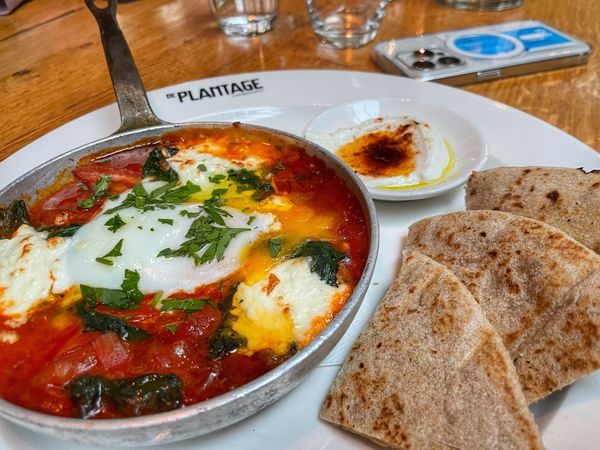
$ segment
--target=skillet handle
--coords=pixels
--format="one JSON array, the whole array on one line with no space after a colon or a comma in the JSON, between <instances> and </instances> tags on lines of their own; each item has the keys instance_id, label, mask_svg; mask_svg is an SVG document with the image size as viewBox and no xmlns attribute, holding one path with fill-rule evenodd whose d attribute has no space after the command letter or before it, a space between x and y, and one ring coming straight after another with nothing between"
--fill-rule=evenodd
<instances>
[{"instance_id":1,"label":"skillet handle","mask_svg":"<svg viewBox=\"0 0 600 450\"><path fill-rule=\"evenodd\" d=\"M121 116L121 126L114 134L167 123L157 118L151 108L140 76L126 41L116 19L117 0L108 0L108 6L101 8L95 5L95 0L84 0L87 6L94 16L99 26L103 46L108 67Z\"/></svg>"}]
</instances>

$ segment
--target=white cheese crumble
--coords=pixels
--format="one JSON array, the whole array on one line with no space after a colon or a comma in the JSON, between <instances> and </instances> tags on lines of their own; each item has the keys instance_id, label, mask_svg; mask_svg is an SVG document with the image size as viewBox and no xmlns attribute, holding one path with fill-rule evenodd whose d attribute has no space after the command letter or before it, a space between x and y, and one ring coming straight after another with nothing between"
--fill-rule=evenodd
<instances>
[{"instance_id":1,"label":"white cheese crumble","mask_svg":"<svg viewBox=\"0 0 600 450\"><path fill-rule=\"evenodd\" d=\"M55 292L53 288L56 279L62 276L62 262L68 246L68 238L57 237L46 240L47 232L39 232L27 225L21 225L15 234L11 239L0 240L0 311L7 315L25 315L30 308L37 302L47 298L51 292Z\"/></svg>"}]
</instances>

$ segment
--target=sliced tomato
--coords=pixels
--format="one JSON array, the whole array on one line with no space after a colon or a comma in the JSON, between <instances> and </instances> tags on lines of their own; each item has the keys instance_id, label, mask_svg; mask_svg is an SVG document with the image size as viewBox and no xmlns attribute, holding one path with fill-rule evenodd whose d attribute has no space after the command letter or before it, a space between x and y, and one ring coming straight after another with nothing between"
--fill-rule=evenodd
<instances>
[{"instance_id":1,"label":"sliced tomato","mask_svg":"<svg viewBox=\"0 0 600 450\"><path fill-rule=\"evenodd\" d=\"M125 168L119 168L110 166L106 164L95 163L93 164L79 166L73 169L73 174L79 179L91 188L103 176L110 176L111 180L109 186L109 194L117 194L129 189L141 181L141 166L139 171L135 171Z\"/></svg>"},{"instance_id":2,"label":"sliced tomato","mask_svg":"<svg viewBox=\"0 0 600 450\"><path fill-rule=\"evenodd\" d=\"M29 212L29 217L33 226L38 228L53 227L63 227L71 224L86 223L94 216L104 203L104 199L99 199L93 207L89 209L82 209L77 206L79 202L90 197L91 193L90 188L79 182L73 182L64 186L49 197L33 205Z\"/></svg>"}]
</instances>

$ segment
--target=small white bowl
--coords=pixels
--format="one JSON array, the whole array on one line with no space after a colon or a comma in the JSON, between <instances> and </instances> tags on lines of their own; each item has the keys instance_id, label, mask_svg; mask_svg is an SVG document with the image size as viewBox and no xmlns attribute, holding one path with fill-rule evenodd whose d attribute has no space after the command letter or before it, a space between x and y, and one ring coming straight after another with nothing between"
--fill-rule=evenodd
<instances>
[{"instance_id":1,"label":"small white bowl","mask_svg":"<svg viewBox=\"0 0 600 450\"><path fill-rule=\"evenodd\" d=\"M309 141L311 135L332 133L339 129L348 128L374 118L409 116L419 121L427 123L440 134L449 144L454 152L455 162L448 174L441 181L425 186L399 190L371 187L367 187L373 199L396 201L416 200L437 196L464 183L474 170L480 170L486 162L488 153L485 139L474 125L453 111L410 98L373 98L337 105L322 112L311 121L304 130L304 135ZM335 153L336 148L327 148L330 152Z\"/></svg>"}]
</instances>

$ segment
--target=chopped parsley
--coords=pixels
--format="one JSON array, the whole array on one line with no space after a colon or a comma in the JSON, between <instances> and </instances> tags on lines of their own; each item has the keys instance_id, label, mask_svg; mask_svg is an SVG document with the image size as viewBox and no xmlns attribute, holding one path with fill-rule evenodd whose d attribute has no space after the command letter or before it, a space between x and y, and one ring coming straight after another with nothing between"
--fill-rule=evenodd
<instances>
[{"instance_id":1,"label":"chopped parsley","mask_svg":"<svg viewBox=\"0 0 600 450\"><path fill-rule=\"evenodd\" d=\"M203 164L201 163L197 165L197 167L200 171L205 172L207 171L207 168L205 164Z\"/></svg>"},{"instance_id":2,"label":"chopped parsley","mask_svg":"<svg viewBox=\"0 0 600 450\"><path fill-rule=\"evenodd\" d=\"M90 209L96 204L98 200L107 195L110 181L112 177L103 175L93 186L93 191L91 196L86 199L82 200L78 203L78 207L82 209Z\"/></svg>"},{"instance_id":3,"label":"chopped parsley","mask_svg":"<svg viewBox=\"0 0 600 450\"><path fill-rule=\"evenodd\" d=\"M109 219L104 225L107 226L108 230L114 233L124 226L127 223L118 215L120 214L116 214L116 215Z\"/></svg>"},{"instance_id":4,"label":"chopped parsley","mask_svg":"<svg viewBox=\"0 0 600 450\"><path fill-rule=\"evenodd\" d=\"M209 177L209 181L214 184L219 184L219 183L227 178L227 176L223 174L218 174L211 177Z\"/></svg>"},{"instance_id":5,"label":"chopped parsley","mask_svg":"<svg viewBox=\"0 0 600 450\"><path fill-rule=\"evenodd\" d=\"M179 326L179 324L169 324L164 327L170 332L170 333L175 334Z\"/></svg>"},{"instance_id":6,"label":"chopped parsley","mask_svg":"<svg viewBox=\"0 0 600 450\"><path fill-rule=\"evenodd\" d=\"M214 307L214 303L208 298L204 299L196 298L174 298L170 299L165 299L162 303L161 308L161 312L177 310L181 310L190 313L196 311L202 310L207 305Z\"/></svg>"},{"instance_id":7,"label":"chopped parsley","mask_svg":"<svg viewBox=\"0 0 600 450\"><path fill-rule=\"evenodd\" d=\"M162 297L163 293L162 291L157 291L151 301L149 302L148 306L154 308L157 306Z\"/></svg>"},{"instance_id":8,"label":"chopped parsley","mask_svg":"<svg viewBox=\"0 0 600 450\"><path fill-rule=\"evenodd\" d=\"M247 222L247 225L251 225L256 219L256 216L250 216Z\"/></svg>"},{"instance_id":9,"label":"chopped parsley","mask_svg":"<svg viewBox=\"0 0 600 450\"><path fill-rule=\"evenodd\" d=\"M53 231L50 231L47 237L47 239L54 237L68 237L72 236L80 229L82 225L80 224L72 224L70 225L69 225L64 228Z\"/></svg>"},{"instance_id":10,"label":"chopped parsley","mask_svg":"<svg viewBox=\"0 0 600 450\"><path fill-rule=\"evenodd\" d=\"M104 256L96 258L96 261L104 265L113 266L115 262L110 258L115 258L122 255L121 251L123 242L123 239L120 239L116 245L106 254Z\"/></svg>"},{"instance_id":11,"label":"chopped parsley","mask_svg":"<svg viewBox=\"0 0 600 450\"><path fill-rule=\"evenodd\" d=\"M125 269L124 278L121 286L121 290L115 289L93 287L86 285L80 285L82 296L87 306L96 307L98 303L102 304L106 306L121 310L126 309L137 308L143 297L142 292L138 289L138 285L140 277L137 271Z\"/></svg>"},{"instance_id":12,"label":"chopped parsley","mask_svg":"<svg viewBox=\"0 0 600 450\"><path fill-rule=\"evenodd\" d=\"M172 219L159 218L158 221L159 222L164 224L171 225L171 227L174 223L174 220Z\"/></svg>"},{"instance_id":13,"label":"chopped parsley","mask_svg":"<svg viewBox=\"0 0 600 450\"><path fill-rule=\"evenodd\" d=\"M104 214L110 214L126 208L133 207L142 211L154 211L158 209L172 209L177 205L184 203L193 195L201 191L201 187L188 181L184 186L176 187L176 182L174 181L159 187L149 193L142 184L136 185L126 197L121 204L106 211Z\"/></svg>"},{"instance_id":14,"label":"chopped parsley","mask_svg":"<svg viewBox=\"0 0 600 450\"><path fill-rule=\"evenodd\" d=\"M270 256L273 258L277 257L281 250L281 249L283 238L270 238L268 241L268 248Z\"/></svg>"}]
</instances>

